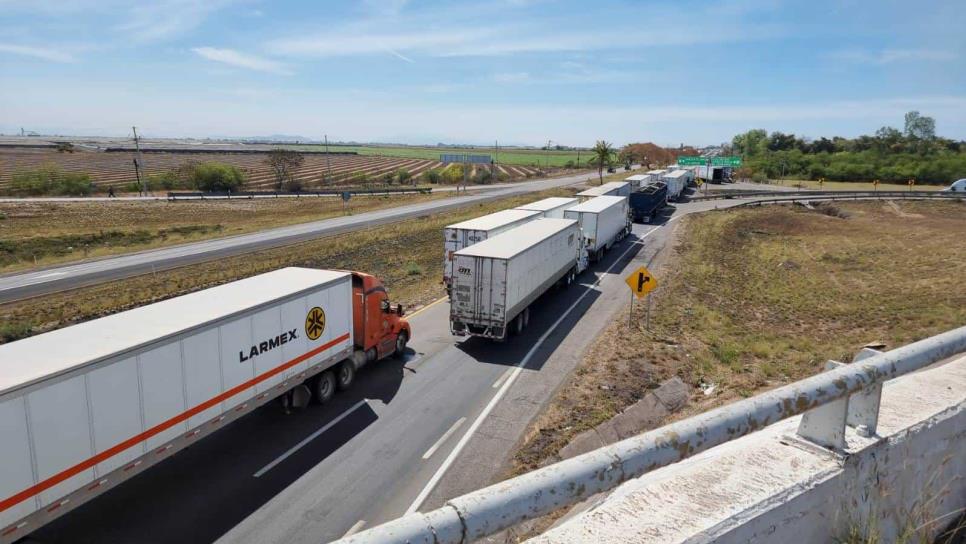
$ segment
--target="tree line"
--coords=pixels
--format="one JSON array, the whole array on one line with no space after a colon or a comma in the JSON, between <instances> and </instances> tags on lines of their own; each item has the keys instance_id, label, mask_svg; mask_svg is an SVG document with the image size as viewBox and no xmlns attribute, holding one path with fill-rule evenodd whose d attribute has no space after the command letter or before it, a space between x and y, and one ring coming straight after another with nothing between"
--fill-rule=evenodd
<instances>
[{"instance_id":1,"label":"tree line","mask_svg":"<svg viewBox=\"0 0 966 544\"><path fill-rule=\"evenodd\" d=\"M879 180L883 182L904 183L913 179L916 183L947 184L966 176L966 141L938 137L935 132L935 120L912 110L905 115L903 131L888 125L880 128L872 135L864 135L854 138L841 137L809 139L776 131L769 133L763 129L750 130L734 137L725 153L743 156L743 167L736 173L740 177L760 180L781 178L840 181L866 181Z\"/></svg>"}]
</instances>

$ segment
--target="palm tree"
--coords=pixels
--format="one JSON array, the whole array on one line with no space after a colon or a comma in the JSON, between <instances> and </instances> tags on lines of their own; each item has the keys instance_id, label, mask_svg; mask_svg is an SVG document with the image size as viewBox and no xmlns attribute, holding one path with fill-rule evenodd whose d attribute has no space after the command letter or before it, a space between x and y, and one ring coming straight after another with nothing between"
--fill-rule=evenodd
<instances>
[{"instance_id":1,"label":"palm tree","mask_svg":"<svg viewBox=\"0 0 966 544\"><path fill-rule=\"evenodd\" d=\"M598 140L592 150L593 155L593 159L597 166L599 176L600 184L602 184L603 176L603 171L606 165L610 165L612 162L612 156L615 151L611 143L609 143L604 140Z\"/></svg>"}]
</instances>

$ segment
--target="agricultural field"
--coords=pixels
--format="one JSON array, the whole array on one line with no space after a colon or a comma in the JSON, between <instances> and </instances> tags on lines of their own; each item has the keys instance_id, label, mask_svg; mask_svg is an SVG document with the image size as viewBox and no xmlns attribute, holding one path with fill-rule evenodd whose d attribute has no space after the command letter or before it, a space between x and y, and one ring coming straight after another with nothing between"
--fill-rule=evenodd
<instances>
[{"instance_id":1,"label":"agricultural field","mask_svg":"<svg viewBox=\"0 0 966 544\"><path fill-rule=\"evenodd\" d=\"M551 196L572 196L576 191L569 188L559 188L469 206L459 210L407 220L387 226L354 232L160 272L0 305L0 343L6 342L131 308L287 266L365 270L384 279L394 302L400 302L409 311L443 296L442 275L443 226Z\"/></svg>"},{"instance_id":2,"label":"agricultural field","mask_svg":"<svg viewBox=\"0 0 966 544\"><path fill-rule=\"evenodd\" d=\"M437 147L393 146L337 145L329 144L330 151L354 152L360 155L408 158L415 158L427 160L439 160L441 154L488 154L502 166L521 166L538 168L557 167L565 167L569 161L577 164L578 158L583 165L591 155L589 150L577 151L573 150L549 151L509 147L497 149L493 147L473 147L469 148ZM325 150L322 146L310 145L294 146L298 149L317 151Z\"/></svg>"},{"instance_id":3,"label":"agricultural field","mask_svg":"<svg viewBox=\"0 0 966 544\"><path fill-rule=\"evenodd\" d=\"M348 209L344 211L341 199L321 197L261 199L151 201L115 201L108 203L96 201L56 202L0 202L0 274L34 267L137 251L199 240L240 234L276 227L319 220L348 213L358 213L452 196L444 193L383 196L358 196L350 201Z\"/></svg>"},{"instance_id":4,"label":"agricultural field","mask_svg":"<svg viewBox=\"0 0 966 544\"><path fill-rule=\"evenodd\" d=\"M603 423L630 406L663 381L676 376L691 386L690 406L671 418L681 418L816 374L829 359L847 362L866 344L880 344L887 350L960 326L966 319L966 292L962 234L966 229L966 202L887 201L821 205L812 210L792 206L734 209L688 216L677 225L669 245L673 250L654 273L663 280L654 294L649 330L645 328L645 304L636 304L630 326L626 310L606 328L543 414L534 421L513 461L512 473L521 473L558 459L557 454L575 435Z\"/></svg>"},{"instance_id":5,"label":"agricultural field","mask_svg":"<svg viewBox=\"0 0 966 544\"><path fill-rule=\"evenodd\" d=\"M59 152L52 148L21 148L0 146L0 193L8 186L14 173L34 170L45 165L55 165L65 172L88 174L99 191L113 185L117 189L124 189L136 180L133 164L135 153L127 151L107 152L80 148L72 152ZM415 177L428 170L442 167L437 155L433 158L369 155L305 153L303 164L295 174L306 190L356 183L360 173L364 174L370 182L379 182L380 177L404 169ZM270 169L265 162L268 153L188 152L151 152L142 154L143 169L149 176L174 171L190 162L215 161L233 165L241 169L246 178L245 190L272 190L276 184ZM497 173L511 180L532 177L543 171L535 167L506 165L496 166Z\"/></svg>"}]
</instances>

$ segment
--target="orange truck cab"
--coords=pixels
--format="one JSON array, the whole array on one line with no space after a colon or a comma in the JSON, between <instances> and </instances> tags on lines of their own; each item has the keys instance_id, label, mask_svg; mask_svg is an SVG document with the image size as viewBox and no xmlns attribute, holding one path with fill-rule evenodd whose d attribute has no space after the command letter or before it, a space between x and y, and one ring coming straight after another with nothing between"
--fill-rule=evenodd
<instances>
[{"instance_id":1,"label":"orange truck cab","mask_svg":"<svg viewBox=\"0 0 966 544\"><path fill-rule=\"evenodd\" d=\"M393 307L390 303L387 291L380 279L374 276L359 272L352 272L353 324L356 369L369 362L376 361L395 354L402 355L411 336L411 329L408 321L403 318L404 313L401 304Z\"/></svg>"}]
</instances>

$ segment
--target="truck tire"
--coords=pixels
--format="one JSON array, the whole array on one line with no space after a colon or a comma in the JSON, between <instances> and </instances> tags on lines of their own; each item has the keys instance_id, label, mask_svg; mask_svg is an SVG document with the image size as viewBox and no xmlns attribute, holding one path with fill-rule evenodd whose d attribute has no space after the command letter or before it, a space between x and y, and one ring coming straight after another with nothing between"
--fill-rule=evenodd
<instances>
[{"instance_id":1,"label":"truck tire","mask_svg":"<svg viewBox=\"0 0 966 544\"><path fill-rule=\"evenodd\" d=\"M344 391L350 388L354 381L355 373L356 371L355 366L352 361L348 360L340 364L336 373L336 386L339 391Z\"/></svg>"},{"instance_id":2,"label":"truck tire","mask_svg":"<svg viewBox=\"0 0 966 544\"><path fill-rule=\"evenodd\" d=\"M404 331L400 331L397 337L395 344L395 350L394 354L398 357L403 357L405 352L408 340L408 334Z\"/></svg>"},{"instance_id":3,"label":"truck tire","mask_svg":"<svg viewBox=\"0 0 966 544\"><path fill-rule=\"evenodd\" d=\"M513 331L516 336L522 334L524 327L524 319L523 312L519 313L513 322Z\"/></svg>"},{"instance_id":4,"label":"truck tire","mask_svg":"<svg viewBox=\"0 0 966 544\"><path fill-rule=\"evenodd\" d=\"M331 370L326 370L317 376L312 382L312 396L317 404L324 404L330 400L334 396L336 389L336 378L334 374Z\"/></svg>"},{"instance_id":5,"label":"truck tire","mask_svg":"<svg viewBox=\"0 0 966 544\"><path fill-rule=\"evenodd\" d=\"M529 324L529 322L530 312L529 307L526 307L523 313L523 326L524 330Z\"/></svg>"}]
</instances>

